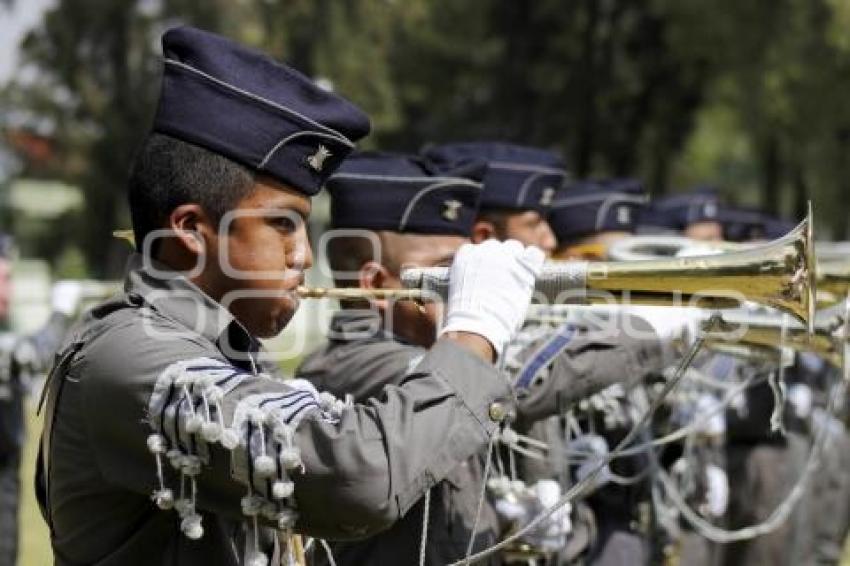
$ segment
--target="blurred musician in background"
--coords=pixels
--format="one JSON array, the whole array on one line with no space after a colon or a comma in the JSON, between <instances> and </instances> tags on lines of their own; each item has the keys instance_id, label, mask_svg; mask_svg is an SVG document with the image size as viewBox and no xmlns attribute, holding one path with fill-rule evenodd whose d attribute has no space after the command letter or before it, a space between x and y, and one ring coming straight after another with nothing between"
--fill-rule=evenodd
<instances>
[{"instance_id":1,"label":"blurred musician in background","mask_svg":"<svg viewBox=\"0 0 850 566\"><path fill-rule=\"evenodd\" d=\"M650 207L646 208L640 219L641 231L649 232L670 232L696 240L705 241L718 241L723 239L723 226L718 218L722 201L717 190L709 186L698 186L686 192L653 201Z\"/></svg>"},{"instance_id":2,"label":"blurred musician in background","mask_svg":"<svg viewBox=\"0 0 850 566\"><path fill-rule=\"evenodd\" d=\"M25 336L15 334L9 330L10 307L12 299L12 283L11 276L14 245L11 236L0 234L0 332L0 564L16 565L18 544L18 512L20 500L20 464L25 435L24 402L30 390L32 380L45 372L62 340L82 297L81 284L71 281L59 281L53 287L51 304L52 312L46 324L35 333Z\"/></svg>"}]
</instances>

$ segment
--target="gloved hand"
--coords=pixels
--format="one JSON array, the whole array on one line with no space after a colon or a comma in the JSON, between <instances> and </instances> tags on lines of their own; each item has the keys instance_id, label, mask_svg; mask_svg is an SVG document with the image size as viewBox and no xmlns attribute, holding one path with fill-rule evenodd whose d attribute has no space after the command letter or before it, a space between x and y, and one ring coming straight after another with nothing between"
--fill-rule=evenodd
<instances>
[{"instance_id":1,"label":"gloved hand","mask_svg":"<svg viewBox=\"0 0 850 566\"><path fill-rule=\"evenodd\" d=\"M504 478L494 478L488 483L494 495L494 508L499 516L517 528L522 528L544 511L559 501L561 494L560 486L554 480L539 480L534 486L528 487L522 482L512 482ZM524 536L521 539L535 548L549 552L556 551L566 545L566 540L572 529L571 516L572 507L568 502L553 513Z\"/></svg>"},{"instance_id":2,"label":"gloved hand","mask_svg":"<svg viewBox=\"0 0 850 566\"><path fill-rule=\"evenodd\" d=\"M567 541L567 537L572 531L571 513L572 508L569 502L553 513L535 529L530 532L524 539L533 547L549 552L554 552L564 547ZM560 485L552 480L539 480L533 488L536 496L534 513L527 519L529 521L559 501L562 494Z\"/></svg>"},{"instance_id":3,"label":"gloved hand","mask_svg":"<svg viewBox=\"0 0 850 566\"><path fill-rule=\"evenodd\" d=\"M70 317L74 315L79 308L83 295L83 287L80 282L71 280L62 280L57 282L53 285L51 297L51 304L53 312L58 312Z\"/></svg>"},{"instance_id":4,"label":"gloved hand","mask_svg":"<svg viewBox=\"0 0 850 566\"><path fill-rule=\"evenodd\" d=\"M715 517L722 517L725 513L728 506L729 498L729 487L727 474L722 468L709 463L705 469L706 487L705 504L708 512Z\"/></svg>"},{"instance_id":5,"label":"gloved hand","mask_svg":"<svg viewBox=\"0 0 850 566\"><path fill-rule=\"evenodd\" d=\"M812 411L813 405L813 394L811 389L808 385L800 383L795 383L790 386L788 390L787 398L793 410L794 414L797 418L804 419L808 418Z\"/></svg>"},{"instance_id":6,"label":"gloved hand","mask_svg":"<svg viewBox=\"0 0 850 566\"><path fill-rule=\"evenodd\" d=\"M478 245L466 244L459 249L450 270L450 285L445 325L439 334L450 332L468 332L477 334L488 340L498 356L517 332L524 318L530 302L535 280L541 269L545 256L541 250L533 246L526 247L514 240L503 242L488 240Z\"/></svg>"}]
</instances>

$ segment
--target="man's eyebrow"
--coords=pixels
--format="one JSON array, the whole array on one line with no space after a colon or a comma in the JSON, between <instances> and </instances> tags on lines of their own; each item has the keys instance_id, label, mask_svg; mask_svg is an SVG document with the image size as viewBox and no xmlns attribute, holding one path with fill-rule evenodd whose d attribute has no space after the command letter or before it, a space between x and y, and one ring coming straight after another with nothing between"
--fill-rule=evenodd
<instances>
[{"instance_id":1,"label":"man's eyebrow","mask_svg":"<svg viewBox=\"0 0 850 566\"><path fill-rule=\"evenodd\" d=\"M302 220L306 221L312 211L310 206L301 207L288 204L272 204L265 207L267 211L279 213L282 217L289 213L296 213Z\"/></svg>"}]
</instances>

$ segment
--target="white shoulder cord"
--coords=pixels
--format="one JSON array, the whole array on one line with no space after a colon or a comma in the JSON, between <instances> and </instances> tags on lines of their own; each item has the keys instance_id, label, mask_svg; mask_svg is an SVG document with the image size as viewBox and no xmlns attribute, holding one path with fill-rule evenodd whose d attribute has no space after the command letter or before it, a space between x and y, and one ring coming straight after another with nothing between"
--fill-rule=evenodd
<instances>
[{"instance_id":1,"label":"white shoulder cord","mask_svg":"<svg viewBox=\"0 0 850 566\"><path fill-rule=\"evenodd\" d=\"M774 405L770 420L771 433L779 432L784 437L786 432L783 420L785 402L786 400L786 387L784 379L785 367L780 363L777 371L771 373L768 382L773 395ZM784 346L786 342L788 315L783 313L781 321L780 347Z\"/></svg>"},{"instance_id":2,"label":"white shoulder cord","mask_svg":"<svg viewBox=\"0 0 850 566\"><path fill-rule=\"evenodd\" d=\"M558 510L570 502L596 481L597 475L616 458L624 447L632 443L651 417L661 405L665 398L678 384L684 376L685 372L705 342L704 335L700 335L680 363L674 376L666 383L659 396L652 403L648 411L643 414L625 436L609 454L599 460L584 479L573 486L554 504L542 512L523 527L498 543L482 551L467 557L463 560L451 564L450 566L459 566L475 562L496 553L531 532ZM708 325L716 325L717 318L713 316L709 321Z\"/></svg>"},{"instance_id":3,"label":"white shoulder cord","mask_svg":"<svg viewBox=\"0 0 850 566\"><path fill-rule=\"evenodd\" d=\"M663 486L674 505L688 522L704 537L714 542L725 543L747 540L770 533L787 521L793 509L803 495L812 474L820 463L820 457L828 438L828 427L825 425L820 428L808 458L805 469L785 499L778 505L767 519L760 523L732 531L722 529L712 524L690 508L678 492L670 477L662 471L659 476ZM827 405L827 413L834 418L840 402L844 399L850 380L850 366L847 359L847 340L850 329L850 299L845 304L845 314L842 332L844 348L842 359L842 380L833 386Z\"/></svg>"},{"instance_id":4,"label":"white shoulder cord","mask_svg":"<svg viewBox=\"0 0 850 566\"><path fill-rule=\"evenodd\" d=\"M419 566L424 566L426 558L426 554L430 508L431 487L425 492L423 507L423 515L421 536L419 558Z\"/></svg>"},{"instance_id":5,"label":"white shoulder cord","mask_svg":"<svg viewBox=\"0 0 850 566\"><path fill-rule=\"evenodd\" d=\"M486 494L487 484L490 472L494 446L498 433L493 433L490 438L482 478L482 482L478 500L475 518L472 527L464 559L468 559L472 553L477 530L481 515Z\"/></svg>"},{"instance_id":6,"label":"white shoulder cord","mask_svg":"<svg viewBox=\"0 0 850 566\"><path fill-rule=\"evenodd\" d=\"M326 554L327 559L330 566L336 566L332 551L327 541L323 539L320 539L320 542Z\"/></svg>"},{"instance_id":7,"label":"white shoulder cord","mask_svg":"<svg viewBox=\"0 0 850 566\"><path fill-rule=\"evenodd\" d=\"M331 547L325 539L318 539L312 537L308 537L303 549L305 554L310 551L312 547L315 543L318 540L322 547L326 555L326 557L330 566L336 566L335 560L332 551Z\"/></svg>"},{"instance_id":8,"label":"white shoulder cord","mask_svg":"<svg viewBox=\"0 0 850 566\"><path fill-rule=\"evenodd\" d=\"M714 416L725 409L737 395L752 385L761 374L753 372L740 383L730 386L726 394L716 406L703 414L700 418L665 435L654 439L648 442L625 448L617 453L615 457L629 456L644 452L653 447L661 446L678 441L697 431ZM548 450L548 446L540 441L526 437L518 434L518 439L543 450ZM519 452L536 459L541 459L545 457L541 454L531 453L526 448ZM580 458L585 454L572 451L572 456ZM694 375L688 372L689 377Z\"/></svg>"},{"instance_id":9,"label":"white shoulder cord","mask_svg":"<svg viewBox=\"0 0 850 566\"><path fill-rule=\"evenodd\" d=\"M728 543L749 540L770 533L785 523L796 505L804 494L812 473L819 467L821 454L828 438L827 426L822 426L808 457L805 469L787 496L774 510L766 520L760 523L734 530L728 530L717 527L708 521L691 508L683 498L667 473L659 470L659 478L664 489L673 504L686 520L704 537L716 543ZM830 399L828 413L833 417L837 407L837 400L843 397L846 390L847 383L843 381L834 387Z\"/></svg>"}]
</instances>

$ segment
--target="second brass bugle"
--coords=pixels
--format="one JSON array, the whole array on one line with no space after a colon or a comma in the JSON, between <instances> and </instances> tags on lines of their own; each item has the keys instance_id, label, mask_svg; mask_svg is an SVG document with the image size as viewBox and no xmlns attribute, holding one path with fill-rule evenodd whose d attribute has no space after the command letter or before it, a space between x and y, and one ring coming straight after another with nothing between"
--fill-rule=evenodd
<instances>
[{"instance_id":1,"label":"second brass bugle","mask_svg":"<svg viewBox=\"0 0 850 566\"><path fill-rule=\"evenodd\" d=\"M783 321L781 317L735 313L723 315L720 327L717 332L710 332L705 336L709 346L715 343L722 344L734 344L758 347L788 347L795 351L815 353L836 367L842 367L843 346L840 331L843 324L842 320L836 317L831 319L817 321L812 333L794 321Z\"/></svg>"},{"instance_id":2,"label":"second brass bugle","mask_svg":"<svg viewBox=\"0 0 850 566\"><path fill-rule=\"evenodd\" d=\"M545 263L534 290L551 303L562 303L567 299L576 299L586 293L587 302L594 302L593 291L617 294L627 292L641 304L698 306L705 308L727 308L740 306L742 300L751 301L789 313L812 330L814 320L816 277L813 252L811 212L796 228L783 237L766 244L723 254L654 260L617 262L551 262ZM401 281L407 287L447 296L449 281L447 267L404 270ZM693 296L703 300L687 305Z\"/></svg>"}]
</instances>

